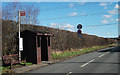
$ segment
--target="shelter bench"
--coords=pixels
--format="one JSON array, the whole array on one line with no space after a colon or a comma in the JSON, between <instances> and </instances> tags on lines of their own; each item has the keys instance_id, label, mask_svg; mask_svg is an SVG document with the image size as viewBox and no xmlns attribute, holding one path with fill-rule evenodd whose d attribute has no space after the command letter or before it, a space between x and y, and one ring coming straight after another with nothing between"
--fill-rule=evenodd
<instances>
[{"instance_id":1,"label":"shelter bench","mask_svg":"<svg viewBox=\"0 0 120 75\"><path fill-rule=\"evenodd\" d=\"M2 56L2 60L4 65L9 64L10 64L10 69L11 69L13 64L15 64L23 62L25 63L24 66L26 65L26 60L22 60L20 61L19 62L18 57L19 59L18 54L11 54L13 55L8 55Z\"/></svg>"}]
</instances>

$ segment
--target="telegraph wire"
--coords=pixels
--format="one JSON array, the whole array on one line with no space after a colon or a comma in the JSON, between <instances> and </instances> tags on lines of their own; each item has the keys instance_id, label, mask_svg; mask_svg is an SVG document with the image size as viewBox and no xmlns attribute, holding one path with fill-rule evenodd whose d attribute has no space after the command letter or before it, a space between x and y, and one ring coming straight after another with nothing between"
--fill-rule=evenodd
<instances>
[{"instance_id":1,"label":"telegraph wire","mask_svg":"<svg viewBox=\"0 0 120 75\"><path fill-rule=\"evenodd\" d=\"M118 25L118 23L111 23L109 24L104 24L92 25L88 25L84 26L83 24L83 27L87 27L100 26L107 26L114 25ZM64 23L64 25L59 24L55 25L58 26L58 27L55 28L76 28L75 26L71 27L61 27L64 26L66 25ZM44 24L45 25L49 25L51 24L46 24L42 23L42 26ZM60 27L59 27L60 25L62 26Z\"/></svg>"},{"instance_id":2,"label":"telegraph wire","mask_svg":"<svg viewBox=\"0 0 120 75\"><path fill-rule=\"evenodd\" d=\"M43 9L42 8L41 12L48 11L56 10L63 9L71 8L78 7L84 7L84 6L84 5L77 4L78 5L74 4L74 6L70 7L69 5L67 6L63 6L51 8ZM86 6L91 5L93 4L87 4L88 5L85 5ZM94 4L95 5L100 5L98 4Z\"/></svg>"},{"instance_id":3,"label":"telegraph wire","mask_svg":"<svg viewBox=\"0 0 120 75\"><path fill-rule=\"evenodd\" d=\"M110 24L105 24L93 25L89 25L92 26L104 26L115 25L117 24L118 26L118 23L114 23Z\"/></svg>"},{"instance_id":4,"label":"telegraph wire","mask_svg":"<svg viewBox=\"0 0 120 75\"><path fill-rule=\"evenodd\" d=\"M89 14L81 15L71 16L59 17L53 18L43 19L39 19L39 21L43 21L52 20L60 19L69 18L77 17L84 16L90 16L94 15L92 16L96 15L100 15L108 13L106 12L103 12L99 13Z\"/></svg>"}]
</instances>

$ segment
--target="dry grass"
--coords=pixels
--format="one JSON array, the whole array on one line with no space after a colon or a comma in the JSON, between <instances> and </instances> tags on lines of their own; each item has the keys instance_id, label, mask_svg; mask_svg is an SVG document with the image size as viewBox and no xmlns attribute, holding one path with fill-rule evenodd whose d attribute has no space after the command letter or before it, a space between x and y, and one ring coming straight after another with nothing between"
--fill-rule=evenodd
<instances>
[{"instance_id":1,"label":"dry grass","mask_svg":"<svg viewBox=\"0 0 120 75\"><path fill-rule=\"evenodd\" d=\"M75 50L71 49L73 50L60 51L53 51L52 54L52 58L55 59L61 59L73 56L75 56L86 53L90 52L101 49L113 46L118 46L115 44L110 44L112 45L102 46L93 46L88 48L84 48Z\"/></svg>"}]
</instances>

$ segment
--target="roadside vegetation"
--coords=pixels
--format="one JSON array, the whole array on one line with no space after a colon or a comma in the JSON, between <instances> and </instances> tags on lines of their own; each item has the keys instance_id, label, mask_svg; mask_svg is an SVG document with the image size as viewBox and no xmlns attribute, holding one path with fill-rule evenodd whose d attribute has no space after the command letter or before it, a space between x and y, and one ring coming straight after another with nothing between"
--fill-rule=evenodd
<instances>
[{"instance_id":1,"label":"roadside vegetation","mask_svg":"<svg viewBox=\"0 0 120 75\"><path fill-rule=\"evenodd\" d=\"M12 71L12 69L11 71L10 66L8 66L2 67L4 66L1 67L2 73L15 73L13 72ZM15 68L20 67L24 64L26 63L22 62L20 64L16 64L12 66L12 68L17 67ZM26 65L27 66L32 65L32 63L27 62Z\"/></svg>"},{"instance_id":2,"label":"roadside vegetation","mask_svg":"<svg viewBox=\"0 0 120 75\"><path fill-rule=\"evenodd\" d=\"M72 50L68 51L70 50L64 51L53 51L52 54L52 58L56 60L57 59L63 59L69 57L77 56L83 54L97 50L109 47L116 46L118 45L116 44L110 44L112 45L102 46L93 46L89 48L85 48L74 50Z\"/></svg>"}]
</instances>

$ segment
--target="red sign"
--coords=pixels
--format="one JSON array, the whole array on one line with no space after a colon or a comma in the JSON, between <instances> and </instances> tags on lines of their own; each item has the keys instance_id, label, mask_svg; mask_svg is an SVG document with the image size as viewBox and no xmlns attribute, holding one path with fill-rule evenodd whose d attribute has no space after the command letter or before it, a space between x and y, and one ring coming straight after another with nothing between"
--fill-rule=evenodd
<instances>
[{"instance_id":1,"label":"red sign","mask_svg":"<svg viewBox=\"0 0 120 75\"><path fill-rule=\"evenodd\" d=\"M20 16L25 16L25 11L20 11Z\"/></svg>"}]
</instances>

